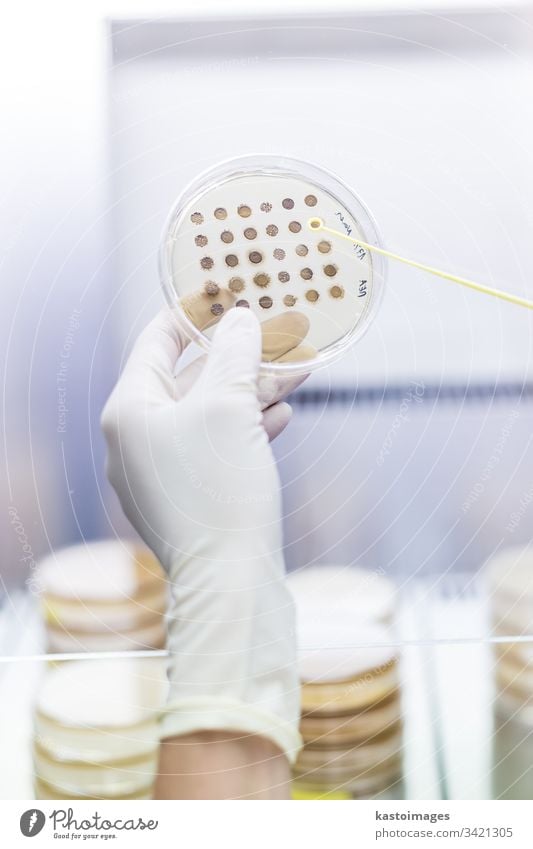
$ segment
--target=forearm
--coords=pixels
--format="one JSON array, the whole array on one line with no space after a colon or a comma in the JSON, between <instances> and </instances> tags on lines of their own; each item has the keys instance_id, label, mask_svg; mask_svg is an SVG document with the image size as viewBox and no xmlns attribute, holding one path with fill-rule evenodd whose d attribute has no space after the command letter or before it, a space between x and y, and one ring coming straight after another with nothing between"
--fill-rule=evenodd
<instances>
[{"instance_id":1,"label":"forearm","mask_svg":"<svg viewBox=\"0 0 533 849\"><path fill-rule=\"evenodd\" d=\"M271 741L256 735L243 735L221 731L206 731L164 739L161 744L158 776L155 789L155 799L290 799L290 768L287 758Z\"/></svg>"}]
</instances>

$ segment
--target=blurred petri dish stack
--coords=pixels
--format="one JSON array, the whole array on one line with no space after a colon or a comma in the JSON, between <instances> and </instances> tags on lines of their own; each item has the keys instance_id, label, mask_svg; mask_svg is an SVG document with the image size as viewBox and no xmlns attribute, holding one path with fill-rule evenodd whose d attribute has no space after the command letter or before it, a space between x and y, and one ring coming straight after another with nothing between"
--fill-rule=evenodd
<instances>
[{"instance_id":1,"label":"blurred petri dish stack","mask_svg":"<svg viewBox=\"0 0 533 849\"><path fill-rule=\"evenodd\" d=\"M288 581L296 602L298 622L299 662L301 685L301 730L304 746L294 767L293 798L398 798L402 791L402 720L398 650L391 646L391 625L394 613L395 588L381 573L353 567L314 566L290 575Z\"/></svg>"},{"instance_id":2,"label":"blurred petri dish stack","mask_svg":"<svg viewBox=\"0 0 533 849\"><path fill-rule=\"evenodd\" d=\"M148 549L125 540L109 540L73 546L54 553L41 562L39 568L39 583L42 590L41 602L45 625L48 651L53 652L105 651L164 648L166 636L165 615L168 603L168 584L160 564Z\"/></svg>"},{"instance_id":3,"label":"blurred petri dish stack","mask_svg":"<svg viewBox=\"0 0 533 849\"><path fill-rule=\"evenodd\" d=\"M495 697L494 701L493 760L492 776L494 797L505 799L531 799L533 788L531 765L533 759L533 546L510 546L492 558L486 565L485 574L492 631L503 642L493 643Z\"/></svg>"},{"instance_id":4,"label":"blurred petri dish stack","mask_svg":"<svg viewBox=\"0 0 533 849\"><path fill-rule=\"evenodd\" d=\"M160 658L70 661L56 664L48 670L34 706L34 734L32 746L35 798L40 799L147 799L152 797L158 753L158 714L164 702L167 685L164 664Z\"/></svg>"},{"instance_id":5,"label":"blurred petri dish stack","mask_svg":"<svg viewBox=\"0 0 533 849\"><path fill-rule=\"evenodd\" d=\"M495 680L497 691L497 705L499 713L533 727L533 547L512 546L506 549L490 560L486 569L492 631L496 636L509 638L503 642L494 644L495 666ZM519 637L521 641L513 641L512 637Z\"/></svg>"}]
</instances>

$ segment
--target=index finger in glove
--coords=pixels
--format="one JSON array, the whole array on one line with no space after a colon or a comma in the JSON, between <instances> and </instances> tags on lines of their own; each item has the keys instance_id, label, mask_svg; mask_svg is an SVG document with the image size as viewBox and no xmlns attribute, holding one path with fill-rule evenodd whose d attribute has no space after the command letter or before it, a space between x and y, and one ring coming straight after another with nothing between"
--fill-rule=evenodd
<instances>
[{"instance_id":1,"label":"index finger in glove","mask_svg":"<svg viewBox=\"0 0 533 849\"><path fill-rule=\"evenodd\" d=\"M262 355L263 361L280 363L301 362L313 359L317 353L316 348L303 342L309 330L309 319L302 313L295 311L281 314L263 322L261 326L262 334ZM286 376L270 375L260 375L258 383L258 396L263 410L284 398L304 382L308 375Z\"/></svg>"},{"instance_id":2,"label":"index finger in glove","mask_svg":"<svg viewBox=\"0 0 533 849\"><path fill-rule=\"evenodd\" d=\"M292 362L313 359L317 352L311 345L301 345L309 330L309 320L304 314L296 311L283 313L261 323L262 343L262 361ZM182 298L180 304L187 317L199 330L203 331L215 325L234 304L236 299L232 292L212 282L205 287ZM211 284L212 290L207 289Z\"/></svg>"},{"instance_id":3,"label":"index finger in glove","mask_svg":"<svg viewBox=\"0 0 533 849\"><path fill-rule=\"evenodd\" d=\"M302 313L296 311L283 313L261 323L262 339L262 357L264 362L283 361L283 357L298 347L306 336L309 330L309 319Z\"/></svg>"},{"instance_id":4,"label":"index finger in glove","mask_svg":"<svg viewBox=\"0 0 533 849\"><path fill-rule=\"evenodd\" d=\"M304 314L294 311L281 314L261 323L262 345L262 362L295 363L313 359L317 353L315 348L303 342L309 330L309 320ZM205 330L215 325L235 302L233 294L228 290L214 285L211 295L205 288L195 291L181 300L181 305L190 321L200 330ZM276 403L295 389L307 378L306 374L295 376L259 376L258 395L262 410ZM180 374L179 394L185 394L191 387L205 361L203 357Z\"/></svg>"}]
</instances>

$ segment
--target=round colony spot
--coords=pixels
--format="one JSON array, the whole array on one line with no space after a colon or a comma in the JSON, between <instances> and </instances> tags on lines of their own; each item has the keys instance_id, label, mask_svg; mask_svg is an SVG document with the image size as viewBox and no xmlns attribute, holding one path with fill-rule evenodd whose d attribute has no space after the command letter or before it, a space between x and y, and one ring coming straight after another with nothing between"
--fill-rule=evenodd
<instances>
[{"instance_id":1,"label":"round colony spot","mask_svg":"<svg viewBox=\"0 0 533 849\"><path fill-rule=\"evenodd\" d=\"M220 303L216 303L211 306L210 310L213 315L217 316L221 315L224 311L224 306Z\"/></svg>"},{"instance_id":2,"label":"round colony spot","mask_svg":"<svg viewBox=\"0 0 533 849\"><path fill-rule=\"evenodd\" d=\"M288 226L289 230L293 233L297 233L301 231L301 227L302 225L297 221L291 221Z\"/></svg>"},{"instance_id":3,"label":"round colony spot","mask_svg":"<svg viewBox=\"0 0 533 849\"><path fill-rule=\"evenodd\" d=\"M257 231L253 227L249 227L244 230L244 235L246 239L251 240L255 239L257 236Z\"/></svg>"},{"instance_id":4,"label":"round colony spot","mask_svg":"<svg viewBox=\"0 0 533 849\"><path fill-rule=\"evenodd\" d=\"M305 197L304 201L307 206L314 207L317 203L317 199L315 195L310 194Z\"/></svg>"},{"instance_id":5,"label":"round colony spot","mask_svg":"<svg viewBox=\"0 0 533 849\"><path fill-rule=\"evenodd\" d=\"M299 244L295 249L296 254L299 256L306 256L308 252L308 249L306 245L302 244Z\"/></svg>"},{"instance_id":6,"label":"round colony spot","mask_svg":"<svg viewBox=\"0 0 533 849\"><path fill-rule=\"evenodd\" d=\"M231 278L229 282L228 287L233 293L238 293L242 291L245 287L245 281L241 278L236 276Z\"/></svg>"},{"instance_id":7,"label":"round colony spot","mask_svg":"<svg viewBox=\"0 0 533 849\"><path fill-rule=\"evenodd\" d=\"M324 274L329 277L331 277L335 276L337 272L337 268L336 266L332 264L327 264L329 265L324 266Z\"/></svg>"},{"instance_id":8,"label":"round colony spot","mask_svg":"<svg viewBox=\"0 0 533 849\"><path fill-rule=\"evenodd\" d=\"M287 283L290 279L290 275L287 271L283 271L278 273L278 280L282 283Z\"/></svg>"},{"instance_id":9,"label":"round colony spot","mask_svg":"<svg viewBox=\"0 0 533 849\"><path fill-rule=\"evenodd\" d=\"M267 235L272 237L277 235L279 231L277 226L273 224L271 224L266 227L266 231Z\"/></svg>"},{"instance_id":10,"label":"round colony spot","mask_svg":"<svg viewBox=\"0 0 533 849\"><path fill-rule=\"evenodd\" d=\"M328 290L331 296L336 299L339 299L344 297L344 290L341 286L335 285Z\"/></svg>"},{"instance_id":11,"label":"round colony spot","mask_svg":"<svg viewBox=\"0 0 533 849\"><path fill-rule=\"evenodd\" d=\"M216 219L221 220L225 220L227 217L227 210L221 207L219 207L214 210L214 215Z\"/></svg>"},{"instance_id":12,"label":"round colony spot","mask_svg":"<svg viewBox=\"0 0 533 849\"><path fill-rule=\"evenodd\" d=\"M214 264L214 260L210 257L205 257L201 258L200 263L202 269L209 270L213 267Z\"/></svg>"},{"instance_id":13,"label":"round colony spot","mask_svg":"<svg viewBox=\"0 0 533 849\"><path fill-rule=\"evenodd\" d=\"M194 224L198 225L203 223L204 219L203 215L199 212L193 212L190 217L191 222Z\"/></svg>"},{"instance_id":14,"label":"round colony spot","mask_svg":"<svg viewBox=\"0 0 533 849\"><path fill-rule=\"evenodd\" d=\"M259 273L254 276L253 280L256 285L263 288L269 285L270 281L270 276L265 273Z\"/></svg>"},{"instance_id":15,"label":"round colony spot","mask_svg":"<svg viewBox=\"0 0 533 849\"><path fill-rule=\"evenodd\" d=\"M273 251L273 255L275 259L280 260L280 261L284 259L286 255L285 251L282 249L278 248Z\"/></svg>"},{"instance_id":16,"label":"round colony spot","mask_svg":"<svg viewBox=\"0 0 533 849\"><path fill-rule=\"evenodd\" d=\"M251 208L247 205L244 204L239 206L237 211L240 216L244 218L246 218L250 217L251 213Z\"/></svg>"},{"instance_id":17,"label":"round colony spot","mask_svg":"<svg viewBox=\"0 0 533 849\"><path fill-rule=\"evenodd\" d=\"M263 309L267 309L271 308L273 304L273 299L269 296L262 296L259 300L259 304Z\"/></svg>"},{"instance_id":18,"label":"round colony spot","mask_svg":"<svg viewBox=\"0 0 533 849\"><path fill-rule=\"evenodd\" d=\"M272 209L272 204L269 202L262 202L260 206L261 211L266 212L270 212Z\"/></svg>"},{"instance_id":19,"label":"round colony spot","mask_svg":"<svg viewBox=\"0 0 533 849\"><path fill-rule=\"evenodd\" d=\"M195 244L200 247L202 247L206 246L208 242L208 238L204 235L197 235L195 238Z\"/></svg>"},{"instance_id":20,"label":"round colony spot","mask_svg":"<svg viewBox=\"0 0 533 849\"><path fill-rule=\"evenodd\" d=\"M293 208L294 206L294 200L290 198L287 198L283 199L282 204L283 208L289 210Z\"/></svg>"},{"instance_id":21,"label":"round colony spot","mask_svg":"<svg viewBox=\"0 0 533 849\"><path fill-rule=\"evenodd\" d=\"M228 266L230 267L234 267L238 265L238 258L235 254L230 254L225 257L225 261Z\"/></svg>"},{"instance_id":22,"label":"round colony spot","mask_svg":"<svg viewBox=\"0 0 533 849\"><path fill-rule=\"evenodd\" d=\"M329 253L331 250L331 243L325 240L322 240L318 243L317 247L318 251L323 254Z\"/></svg>"},{"instance_id":23,"label":"round colony spot","mask_svg":"<svg viewBox=\"0 0 533 849\"><path fill-rule=\"evenodd\" d=\"M300 271L300 275L304 280L308 280L312 278L313 276L313 272L311 268L307 267L305 267Z\"/></svg>"},{"instance_id":24,"label":"round colony spot","mask_svg":"<svg viewBox=\"0 0 533 849\"><path fill-rule=\"evenodd\" d=\"M306 290L305 296L308 301L312 302L316 302L319 298L319 294L317 290L312 289L307 291Z\"/></svg>"},{"instance_id":25,"label":"round colony spot","mask_svg":"<svg viewBox=\"0 0 533 849\"><path fill-rule=\"evenodd\" d=\"M219 294L220 289L217 283L211 280L204 283L204 289L207 295L211 296L215 296Z\"/></svg>"},{"instance_id":26,"label":"round colony spot","mask_svg":"<svg viewBox=\"0 0 533 849\"><path fill-rule=\"evenodd\" d=\"M249 260L254 264L258 264L262 261L263 257L263 255L258 251L251 251L248 256L249 256Z\"/></svg>"},{"instance_id":27,"label":"round colony spot","mask_svg":"<svg viewBox=\"0 0 533 849\"><path fill-rule=\"evenodd\" d=\"M234 238L233 234L229 231L226 230L222 232L220 237L223 242L227 244L233 242Z\"/></svg>"},{"instance_id":28,"label":"round colony spot","mask_svg":"<svg viewBox=\"0 0 533 849\"><path fill-rule=\"evenodd\" d=\"M241 299L236 302L235 306L238 307L250 308L250 306L249 302L245 299Z\"/></svg>"},{"instance_id":29,"label":"round colony spot","mask_svg":"<svg viewBox=\"0 0 533 849\"><path fill-rule=\"evenodd\" d=\"M297 299L294 295L288 294L283 298L283 302L285 306L290 307L294 306L296 303Z\"/></svg>"}]
</instances>

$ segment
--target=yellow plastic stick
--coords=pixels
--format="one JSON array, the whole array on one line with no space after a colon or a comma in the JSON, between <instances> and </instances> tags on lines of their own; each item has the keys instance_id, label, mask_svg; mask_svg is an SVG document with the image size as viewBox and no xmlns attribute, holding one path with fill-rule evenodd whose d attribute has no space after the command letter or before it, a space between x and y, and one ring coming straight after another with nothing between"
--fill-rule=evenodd
<instances>
[{"instance_id":1,"label":"yellow plastic stick","mask_svg":"<svg viewBox=\"0 0 533 849\"><path fill-rule=\"evenodd\" d=\"M529 309L533 309L533 301L504 291L492 288L476 282L401 256L385 249L370 244L339 231L326 226L321 218L309 218L308 225L314 232L323 231L347 240L368 250L374 252L450 281L477 291Z\"/></svg>"}]
</instances>

